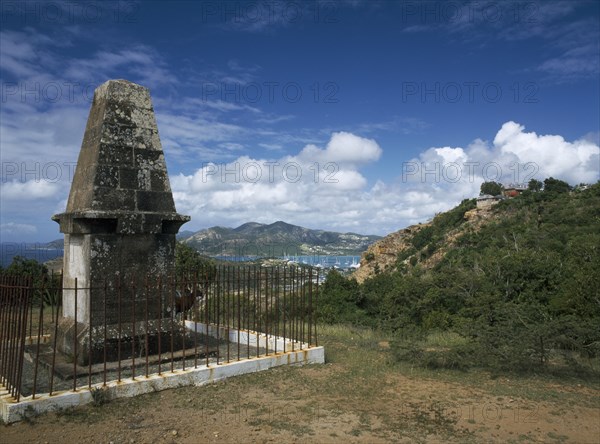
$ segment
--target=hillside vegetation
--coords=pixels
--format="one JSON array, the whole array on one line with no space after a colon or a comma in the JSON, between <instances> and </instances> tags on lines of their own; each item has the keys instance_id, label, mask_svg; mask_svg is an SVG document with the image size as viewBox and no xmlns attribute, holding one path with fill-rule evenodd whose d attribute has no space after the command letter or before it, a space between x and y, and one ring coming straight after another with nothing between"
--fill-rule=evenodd
<instances>
[{"instance_id":1,"label":"hillside vegetation","mask_svg":"<svg viewBox=\"0 0 600 444\"><path fill-rule=\"evenodd\" d=\"M430 223L404 230L371 246L363 257L364 268L360 283L355 279L346 279L333 272L328 277L320 296L320 319L325 322L342 322L379 328L394 335L393 349L397 359L434 367L459 368L482 367L500 371L540 371L564 374L597 375L599 370L600 338L600 183L583 190L573 191L549 181L544 191L528 191L517 197L503 201L486 211L475 210L475 200L466 200L450 211L437 215ZM394 260L389 261L394 247Z\"/></svg>"}]
</instances>

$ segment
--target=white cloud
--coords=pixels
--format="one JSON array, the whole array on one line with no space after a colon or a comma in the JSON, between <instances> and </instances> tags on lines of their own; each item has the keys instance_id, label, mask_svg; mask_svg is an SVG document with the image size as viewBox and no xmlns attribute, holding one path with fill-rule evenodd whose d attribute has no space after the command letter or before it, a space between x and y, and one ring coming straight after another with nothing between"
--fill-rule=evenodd
<instances>
[{"instance_id":1,"label":"white cloud","mask_svg":"<svg viewBox=\"0 0 600 444\"><path fill-rule=\"evenodd\" d=\"M33 180L25 182L13 181L0 184L0 190L2 199L20 201L27 201L50 198L55 196L59 191L60 193L62 187L57 183L44 180Z\"/></svg>"},{"instance_id":2,"label":"white cloud","mask_svg":"<svg viewBox=\"0 0 600 444\"><path fill-rule=\"evenodd\" d=\"M478 138L465 148L457 147L430 148L405 165L405 180L411 183L422 181L430 182L443 189L447 189L451 183L454 188L464 181L478 183L491 180L501 182L507 185L511 183L526 183L532 178L544 179L548 177L555 177L573 184L581 182L592 183L598 181L599 165L599 146L588 137L568 143L561 135L539 135L534 132L526 132L523 125L510 121L502 125L491 144Z\"/></svg>"},{"instance_id":3,"label":"white cloud","mask_svg":"<svg viewBox=\"0 0 600 444\"><path fill-rule=\"evenodd\" d=\"M369 183L362 171L366 166L379 160L382 150L377 142L351 133L334 133L323 146L308 144L296 154L273 159L242 156L225 164L207 163L190 174L177 174L170 178L178 211L193 217L186 229L198 229L213 225L236 226L249 221L269 223L279 220L313 228L381 234L386 234L412 224L425 221L437 213L451 208L463 199L478 196L480 184L485 180L497 180L505 183L524 182L533 177L541 179L551 176L573 183L598 181L600 147L589 136L570 142L557 135L539 135L514 122L505 122L489 142L478 138L465 147L431 147L415 158L402 164L403 174L394 181ZM13 180L2 184L2 200L14 208L29 207L32 200L49 208L43 214L51 214L64 206L67 184L44 181L17 182Z\"/></svg>"},{"instance_id":4,"label":"white cloud","mask_svg":"<svg viewBox=\"0 0 600 444\"><path fill-rule=\"evenodd\" d=\"M378 160L381 155L382 151L378 144L374 140L363 138L347 132L339 132L333 134L325 150L323 150L314 145L307 145L301 152L298 157L302 160L308 162L319 162L323 163L332 162L352 166L363 165Z\"/></svg>"},{"instance_id":5,"label":"white cloud","mask_svg":"<svg viewBox=\"0 0 600 444\"><path fill-rule=\"evenodd\" d=\"M334 133L324 149L310 143L296 155L268 161L244 156L225 165L210 164L188 176L180 174L171 179L178 210L193 217L189 230L214 225L236 226L249 221L268 223L278 220L315 228L385 234L427 219L454 206L463 199L477 196L483 180L497 180L506 184L525 181L532 177L542 179L551 176L573 183L598 181L598 145L583 139L569 143L558 135L539 135L514 122L506 122L499 130L491 143L477 138L466 147L432 147L422 152L420 156L402 165L404 174L395 182L387 183L378 180L371 187L361 171L364 166L379 159L382 151L376 141L360 137L351 133ZM324 167L329 164L332 168L326 171Z\"/></svg>"},{"instance_id":6,"label":"white cloud","mask_svg":"<svg viewBox=\"0 0 600 444\"><path fill-rule=\"evenodd\" d=\"M523 126L511 121L504 124L494 139L494 147L507 157L512 155L521 166L528 163L535 164L539 169L538 176L543 178L551 176L565 180L570 183L587 182L595 182L598 178L600 161L598 145L588 141L580 140L569 142L559 135L538 135L534 132L525 132Z\"/></svg>"},{"instance_id":7,"label":"white cloud","mask_svg":"<svg viewBox=\"0 0 600 444\"><path fill-rule=\"evenodd\" d=\"M37 228L34 225L9 222L10 223L0 224L0 233L7 235L23 234L24 235L33 234L37 232Z\"/></svg>"},{"instance_id":8,"label":"white cloud","mask_svg":"<svg viewBox=\"0 0 600 444\"><path fill-rule=\"evenodd\" d=\"M334 133L325 149L309 144L296 156L286 156L279 159L259 159L243 156L226 164L207 164L190 175L180 174L172 178L171 182L179 212L190 214L204 226L212 224L240 224L250 220L266 222L281 219L314 226L319 219L326 225L334 224L341 214L357 214L363 211L352 203L355 193L362 193L368 182L359 171L358 167L377 160L381 154L381 149L375 141L347 133Z\"/></svg>"}]
</instances>

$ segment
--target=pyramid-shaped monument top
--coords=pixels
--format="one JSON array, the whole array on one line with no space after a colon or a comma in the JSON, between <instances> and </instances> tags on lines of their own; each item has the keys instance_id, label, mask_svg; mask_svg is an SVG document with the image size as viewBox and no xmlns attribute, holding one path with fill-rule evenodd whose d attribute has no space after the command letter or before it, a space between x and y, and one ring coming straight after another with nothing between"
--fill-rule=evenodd
<instances>
[{"instance_id":1,"label":"pyramid-shaped monument top","mask_svg":"<svg viewBox=\"0 0 600 444\"><path fill-rule=\"evenodd\" d=\"M149 90L143 86L124 80L110 80L96 88L65 213L52 217L61 224L61 231L65 233L89 232L89 224L95 225L90 219L99 219L101 223L117 225L109 231L125 234L175 232L190 218L176 213L165 162Z\"/></svg>"}]
</instances>

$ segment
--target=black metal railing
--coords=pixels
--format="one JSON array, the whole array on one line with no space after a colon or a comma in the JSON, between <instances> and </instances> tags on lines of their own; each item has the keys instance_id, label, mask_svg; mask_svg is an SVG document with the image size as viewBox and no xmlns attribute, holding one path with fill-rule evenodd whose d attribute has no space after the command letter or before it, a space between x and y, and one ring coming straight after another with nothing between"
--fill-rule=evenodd
<instances>
[{"instance_id":1,"label":"black metal railing","mask_svg":"<svg viewBox=\"0 0 600 444\"><path fill-rule=\"evenodd\" d=\"M83 285L76 279L63 279L59 276L45 276L40 278L0 276L0 381L18 401L20 397L65 390L73 390L99 383L177 371L201 365L211 366L239 360L301 350L318 344L317 330L314 315L318 298L319 277L317 271L309 267L277 267L209 265L191 274L176 276L121 276L96 280L89 285Z\"/></svg>"},{"instance_id":2,"label":"black metal railing","mask_svg":"<svg viewBox=\"0 0 600 444\"><path fill-rule=\"evenodd\" d=\"M19 278L7 276L0 276L0 382L7 390L10 395L19 401L22 374L27 323L33 288L29 277Z\"/></svg>"}]
</instances>

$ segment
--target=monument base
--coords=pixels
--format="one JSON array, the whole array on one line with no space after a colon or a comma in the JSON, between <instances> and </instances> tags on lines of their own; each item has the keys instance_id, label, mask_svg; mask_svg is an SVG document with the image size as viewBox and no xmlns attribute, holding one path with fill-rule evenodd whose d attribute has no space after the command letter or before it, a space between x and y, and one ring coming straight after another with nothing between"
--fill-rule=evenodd
<instances>
[{"instance_id":1,"label":"monument base","mask_svg":"<svg viewBox=\"0 0 600 444\"><path fill-rule=\"evenodd\" d=\"M87 366L107 362L123 361L133 357L137 359L152 355L159 355L197 347L202 348L194 334L185 328L183 323L170 318L117 325L97 326L90 326L80 323L75 324L74 320L70 318L63 318L59 321L56 340L57 350L71 360L82 366Z\"/></svg>"}]
</instances>

